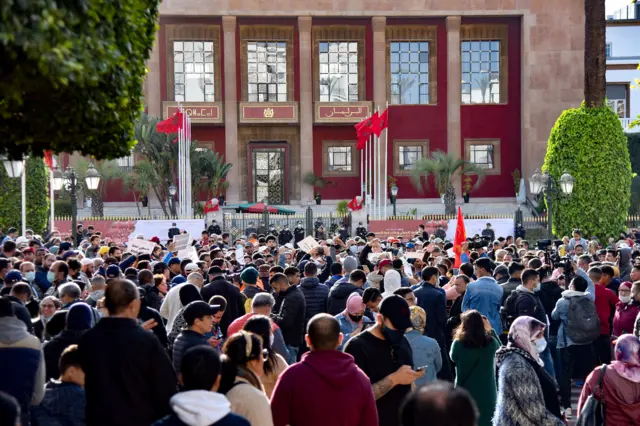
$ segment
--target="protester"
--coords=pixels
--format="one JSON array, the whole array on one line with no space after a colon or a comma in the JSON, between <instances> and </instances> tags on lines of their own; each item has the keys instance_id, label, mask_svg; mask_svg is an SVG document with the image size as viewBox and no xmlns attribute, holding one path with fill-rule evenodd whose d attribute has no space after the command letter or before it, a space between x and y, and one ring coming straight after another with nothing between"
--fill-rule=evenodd
<instances>
[{"instance_id":1,"label":"protester","mask_svg":"<svg viewBox=\"0 0 640 426\"><path fill-rule=\"evenodd\" d=\"M343 336L342 342L338 349L342 351L344 347L349 340L364 330L368 324L371 324L364 315L365 309L365 305L361 298L357 292L352 292L347 301L345 310L334 317L339 321L340 326L340 330Z\"/></svg>"},{"instance_id":2,"label":"protester","mask_svg":"<svg viewBox=\"0 0 640 426\"><path fill-rule=\"evenodd\" d=\"M478 407L480 415L478 426L490 426L496 402L496 383L494 367L494 360L496 351L501 345L497 334L487 318L475 310L468 310L461 315L461 325L456 329L453 343L450 352L451 359L456 365L456 373L455 386L467 389L474 399Z\"/></svg>"},{"instance_id":3,"label":"protester","mask_svg":"<svg viewBox=\"0 0 640 426\"><path fill-rule=\"evenodd\" d=\"M265 355L260 337L252 333L243 331L229 337L223 348L222 367L222 376L220 384L220 392L224 394L231 403L231 411L247 419L252 426L273 426L273 421L269 401L265 394L260 378L264 372L263 367Z\"/></svg>"},{"instance_id":4,"label":"protester","mask_svg":"<svg viewBox=\"0 0 640 426\"><path fill-rule=\"evenodd\" d=\"M245 301L238 288L225 279L222 269L218 266L212 266L208 271L208 275L210 279L209 283L204 286L201 291L201 295L203 300L207 301L216 295L224 297L227 302L227 306L222 317L220 325L223 335L227 337L227 331L230 324L235 320L245 314L245 310L244 305Z\"/></svg>"},{"instance_id":5,"label":"protester","mask_svg":"<svg viewBox=\"0 0 640 426\"><path fill-rule=\"evenodd\" d=\"M543 367L544 363L540 356L546 345L544 334L545 325L535 318L528 316L520 316L511 325L508 336L508 343L506 347L500 348L496 354L496 363L498 374L498 397L493 420L493 426L506 426L526 424L539 425L551 425L564 426L554 378L547 373Z\"/></svg>"},{"instance_id":6,"label":"protester","mask_svg":"<svg viewBox=\"0 0 640 426\"><path fill-rule=\"evenodd\" d=\"M640 282L631 284L630 282L622 282L618 290L620 301L616 306L616 311L614 315L612 335L616 337L626 334L633 334L635 320L640 312Z\"/></svg>"},{"instance_id":7,"label":"protester","mask_svg":"<svg viewBox=\"0 0 640 426\"><path fill-rule=\"evenodd\" d=\"M290 367L281 374L273 393L271 404L275 426L365 426L378 424L378 419L373 392L369 378L355 365L353 357L337 350L342 338L338 321L328 314L318 314L309 321L305 339L310 352L304 353L300 362Z\"/></svg>"},{"instance_id":8,"label":"protester","mask_svg":"<svg viewBox=\"0 0 640 426\"><path fill-rule=\"evenodd\" d=\"M60 309L62 305L58 299L52 296L46 296L40 303L40 314L38 318L32 321L34 333L41 341L50 340L51 336L47 335L46 330L46 326L56 312Z\"/></svg>"},{"instance_id":9,"label":"protester","mask_svg":"<svg viewBox=\"0 0 640 426\"><path fill-rule=\"evenodd\" d=\"M600 323L600 336L593 342L596 358L596 364L608 364L611 360L611 349L612 351L611 341L610 318L614 316L616 306L620 301L615 292L607 287L608 281L604 280L605 275L603 270L604 266L602 268L596 267L591 268L588 272L591 279L595 284L595 307ZM609 267L611 276L613 275L611 266Z\"/></svg>"},{"instance_id":10,"label":"protester","mask_svg":"<svg viewBox=\"0 0 640 426\"><path fill-rule=\"evenodd\" d=\"M163 304L163 300L166 296L168 292L168 287L165 276L161 274L153 275L153 285L148 285L144 287L146 291L148 302L149 307L154 309L160 311Z\"/></svg>"},{"instance_id":11,"label":"protester","mask_svg":"<svg viewBox=\"0 0 640 426\"><path fill-rule=\"evenodd\" d=\"M279 302L279 311L272 314L273 321L278 325L282 333L288 354L287 362L291 364L297 361L299 351L303 344L304 327L306 316L306 297L299 287L291 284L285 275L281 273L276 273L271 280L271 284L274 291L278 294Z\"/></svg>"},{"instance_id":12,"label":"protester","mask_svg":"<svg viewBox=\"0 0 640 426\"><path fill-rule=\"evenodd\" d=\"M175 371L181 371L181 364L184 353L192 347L203 345L215 348L221 343L216 337L209 337L205 334L211 332L214 320L213 316L220 311L220 305L212 306L203 301L192 301L183 309L183 316L186 326L176 338L172 349L173 359L173 364Z\"/></svg>"},{"instance_id":13,"label":"protester","mask_svg":"<svg viewBox=\"0 0 640 426\"><path fill-rule=\"evenodd\" d=\"M451 383L438 381L419 388L407 397L400 408L401 426L445 425L450 426L476 426L478 418L478 409L473 399L465 389L458 387L454 388Z\"/></svg>"},{"instance_id":14,"label":"protester","mask_svg":"<svg viewBox=\"0 0 640 426\"><path fill-rule=\"evenodd\" d=\"M140 303L138 291L134 284L126 280L114 279L109 282L105 295L105 301L109 316L100 320L96 326L86 332L80 339L79 350L82 368L86 377L86 422L91 425L130 426L147 426L169 413L169 400L176 390L176 374L169 359L157 338L138 325L137 319Z\"/></svg>"},{"instance_id":15,"label":"protester","mask_svg":"<svg viewBox=\"0 0 640 426\"><path fill-rule=\"evenodd\" d=\"M503 290L491 276L493 265L490 259L486 258L479 258L474 263L474 274L478 279L467 286L463 301L463 311L474 309L489 319L489 323L499 336L502 332L502 326L500 316L500 310L503 294Z\"/></svg>"},{"instance_id":16,"label":"protester","mask_svg":"<svg viewBox=\"0 0 640 426\"><path fill-rule=\"evenodd\" d=\"M328 309L327 305L329 290L326 286L320 284L318 277L318 267L316 263L308 261L304 268L304 276L299 285L305 299L305 325L314 316L319 313L326 313Z\"/></svg>"},{"instance_id":17,"label":"protester","mask_svg":"<svg viewBox=\"0 0 640 426\"><path fill-rule=\"evenodd\" d=\"M58 368L60 357L67 347L77 344L80 340L82 334L93 326L93 318L91 308L82 302L71 307L66 313L65 329L42 347L45 359L46 373L46 381L60 377L61 372Z\"/></svg>"},{"instance_id":18,"label":"protester","mask_svg":"<svg viewBox=\"0 0 640 426\"><path fill-rule=\"evenodd\" d=\"M172 327L168 333L168 349L172 352L175 340L182 330L188 327L184 314L186 309L189 304L195 301L202 301L200 293L195 285L187 284L180 287L179 295L180 299L180 302L183 306L176 315L173 322ZM178 371L179 367L175 370Z\"/></svg>"},{"instance_id":19,"label":"protester","mask_svg":"<svg viewBox=\"0 0 640 426\"><path fill-rule=\"evenodd\" d=\"M349 275L345 277L347 280L342 279L336 282L330 290L328 298L328 314L335 316L342 312L346 308L347 300L350 296L354 292L362 296L364 291L363 287L366 281L366 275L362 270L354 269ZM352 257L347 257L344 262L358 262Z\"/></svg>"},{"instance_id":20,"label":"protester","mask_svg":"<svg viewBox=\"0 0 640 426\"><path fill-rule=\"evenodd\" d=\"M424 376L415 381L415 385L419 387L436 380L437 376L442 367L443 361L441 349L436 340L424 335L425 327L427 324L427 315L423 309L418 306L410 306L412 327L406 331L406 337L411 347L413 354L413 363L416 369L422 369L426 372ZM445 358L447 362L449 358Z\"/></svg>"}]
</instances>

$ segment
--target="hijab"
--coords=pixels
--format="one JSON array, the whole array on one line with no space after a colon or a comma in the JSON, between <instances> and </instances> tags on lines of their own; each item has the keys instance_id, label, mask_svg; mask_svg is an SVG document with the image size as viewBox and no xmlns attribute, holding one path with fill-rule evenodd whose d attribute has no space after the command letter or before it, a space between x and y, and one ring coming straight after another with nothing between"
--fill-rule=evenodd
<instances>
[{"instance_id":1,"label":"hijab","mask_svg":"<svg viewBox=\"0 0 640 426\"><path fill-rule=\"evenodd\" d=\"M541 366L543 364L535 345L536 336L546 328L544 324L535 318L527 316L520 316L511 325L508 335L508 347L516 347L528 352Z\"/></svg>"},{"instance_id":2,"label":"hijab","mask_svg":"<svg viewBox=\"0 0 640 426\"><path fill-rule=\"evenodd\" d=\"M395 290L401 288L401 276L397 271L392 269L386 272L384 276L384 284L385 292L382 294L383 298L393 295Z\"/></svg>"},{"instance_id":3,"label":"hijab","mask_svg":"<svg viewBox=\"0 0 640 426\"><path fill-rule=\"evenodd\" d=\"M419 332L420 334L424 334L424 331L426 327L426 313L424 309L418 306L410 306L410 318L413 328Z\"/></svg>"},{"instance_id":4,"label":"hijab","mask_svg":"<svg viewBox=\"0 0 640 426\"><path fill-rule=\"evenodd\" d=\"M615 360L611 363L613 367L620 376L635 383L640 383L640 339L630 334L625 334L620 337L617 340L615 348Z\"/></svg>"}]
</instances>

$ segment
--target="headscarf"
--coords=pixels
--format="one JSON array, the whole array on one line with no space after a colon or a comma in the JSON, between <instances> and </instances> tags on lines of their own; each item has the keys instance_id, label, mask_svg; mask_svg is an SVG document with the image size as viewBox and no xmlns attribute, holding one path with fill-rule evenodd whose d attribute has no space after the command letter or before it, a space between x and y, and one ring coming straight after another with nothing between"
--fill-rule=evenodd
<instances>
[{"instance_id":1,"label":"headscarf","mask_svg":"<svg viewBox=\"0 0 640 426\"><path fill-rule=\"evenodd\" d=\"M416 306L410 306L410 319L414 329L418 331L419 333L423 334L426 326L426 313L422 307Z\"/></svg>"},{"instance_id":2,"label":"headscarf","mask_svg":"<svg viewBox=\"0 0 640 426\"><path fill-rule=\"evenodd\" d=\"M72 305L66 314L66 329L71 330L85 330L90 329L93 325L93 316L92 311L90 306L84 303L77 303Z\"/></svg>"},{"instance_id":3,"label":"headscarf","mask_svg":"<svg viewBox=\"0 0 640 426\"><path fill-rule=\"evenodd\" d=\"M384 276L384 284L385 292L381 295L385 298L393 294L393 292L401 287L401 276L397 271L392 269L386 272Z\"/></svg>"},{"instance_id":4,"label":"headscarf","mask_svg":"<svg viewBox=\"0 0 640 426\"><path fill-rule=\"evenodd\" d=\"M625 334L620 337L617 340L615 348L615 360L611 364L619 375L635 383L640 383L640 339L631 334Z\"/></svg>"},{"instance_id":5,"label":"headscarf","mask_svg":"<svg viewBox=\"0 0 640 426\"><path fill-rule=\"evenodd\" d=\"M366 307L361 296L356 292L352 292L349 296L346 303L346 309L347 313L354 315L360 313L364 311Z\"/></svg>"},{"instance_id":6,"label":"headscarf","mask_svg":"<svg viewBox=\"0 0 640 426\"><path fill-rule=\"evenodd\" d=\"M520 348L528 353L541 365L543 365L543 361L541 359L533 341L535 336L539 334L544 329L545 325L535 318L528 316L520 316L511 325L508 335L508 346Z\"/></svg>"}]
</instances>

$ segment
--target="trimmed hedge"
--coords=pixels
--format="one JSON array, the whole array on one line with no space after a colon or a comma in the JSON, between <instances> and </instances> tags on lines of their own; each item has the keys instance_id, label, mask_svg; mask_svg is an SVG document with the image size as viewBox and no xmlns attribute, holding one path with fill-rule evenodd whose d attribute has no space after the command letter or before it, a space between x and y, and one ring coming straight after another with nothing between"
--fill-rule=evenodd
<instances>
[{"instance_id":1,"label":"trimmed hedge","mask_svg":"<svg viewBox=\"0 0 640 426\"><path fill-rule=\"evenodd\" d=\"M27 227L32 229L37 234L42 234L47 227L49 210L48 185L48 169L41 158L31 157L27 160L26 169L27 176L26 187L26 193ZM21 178L8 178L4 166L0 166L0 224L5 229L9 227L16 227L19 231L21 228Z\"/></svg>"},{"instance_id":2,"label":"trimmed hedge","mask_svg":"<svg viewBox=\"0 0 640 426\"><path fill-rule=\"evenodd\" d=\"M640 133L627 133L628 147L631 162L632 172L639 175L633 178L631 188L631 206L629 212L631 214L640 214Z\"/></svg>"},{"instance_id":3,"label":"trimmed hedge","mask_svg":"<svg viewBox=\"0 0 640 426\"><path fill-rule=\"evenodd\" d=\"M568 171L575 179L573 194L565 197L559 190L553 198L553 235L570 235L572 228L581 228L586 236L596 235L600 240L615 236L625 229L626 219L630 203L630 191L632 176L630 157L626 138L617 115L609 107L587 108L583 104L580 108L567 110L562 113L551 131L543 169L548 171L558 181L564 171Z\"/></svg>"}]
</instances>

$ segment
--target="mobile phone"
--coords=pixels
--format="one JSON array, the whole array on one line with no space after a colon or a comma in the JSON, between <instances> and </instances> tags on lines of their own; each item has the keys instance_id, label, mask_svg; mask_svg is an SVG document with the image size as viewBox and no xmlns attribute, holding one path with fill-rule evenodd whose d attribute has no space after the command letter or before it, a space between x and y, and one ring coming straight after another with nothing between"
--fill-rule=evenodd
<instances>
[{"instance_id":1,"label":"mobile phone","mask_svg":"<svg viewBox=\"0 0 640 426\"><path fill-rule=\"evenodd\" d=\"M422 367L418 367L413 371L418 372L422 372L427 370L428 366L420 366Z\"/></svg>"}]
</instances>

